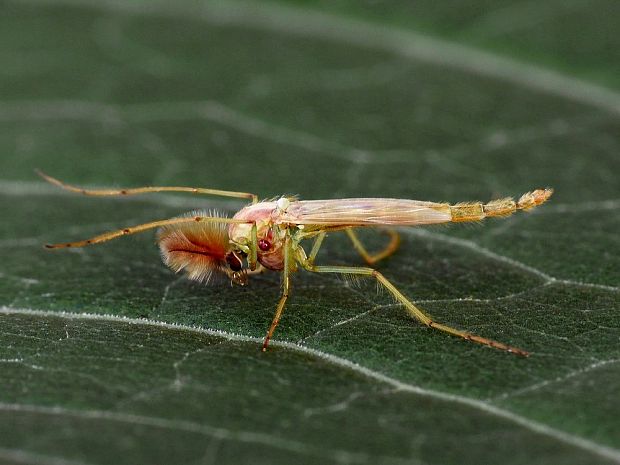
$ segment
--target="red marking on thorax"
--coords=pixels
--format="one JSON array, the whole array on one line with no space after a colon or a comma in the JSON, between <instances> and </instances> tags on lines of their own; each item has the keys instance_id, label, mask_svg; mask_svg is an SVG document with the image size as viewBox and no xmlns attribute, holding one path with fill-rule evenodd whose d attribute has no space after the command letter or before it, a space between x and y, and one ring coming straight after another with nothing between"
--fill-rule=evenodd
<instances>
[{"instance_id":1,"label":"red marking on thorax","mask_svg":"<svg viewBox=\"0 0 620 465\"><path fill-rule=\"evenodd\" d=\"M278 216L276 202L261 202L257 204L248 206L236 213L234 218L246 220L255 221L257 226L257 238L267 240L271 245L266 251L259 247L258 254L258 259L261 264L267 268L273 270L280 270L284 267L283 245L283 241L274 236L274 228L278 224L273 220ZM249 242L251 237L251 224L231 224L229 227L229 234L232 241L239 242Z\"/></svg>"}]
</instances>

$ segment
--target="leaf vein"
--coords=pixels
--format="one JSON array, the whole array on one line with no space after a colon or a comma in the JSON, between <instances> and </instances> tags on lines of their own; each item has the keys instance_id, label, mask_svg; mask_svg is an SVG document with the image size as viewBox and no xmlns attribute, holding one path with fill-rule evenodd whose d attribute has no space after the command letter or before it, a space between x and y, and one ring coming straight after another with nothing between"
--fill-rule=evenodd
<instances>
[{"instance_id":1,"label":"leaf vein","mask_svg":"<svg viewBox=\"0 0 620 465\"><path fill-rule=\"evenodd\" d=\"M568 433L501 408L484 401L448 393L433 390L406 383L343 358L291 342L279 341L272 341L273 345L315 356L327 362L353 371L402 391L465 405L496 417L502 418L532 431L555 439L563 443L571 445L613 461L620 464L620 450ZM45 311L32 309L0 307L0 314L10 315L12 314L75 319L113 321L129 324L142 325L201 333L234 341L252 342L258 344L262 343L262 338L255 337L211 329L144 319L130 318L107 314L77 313ZM189 428L195 427L190 424Z\"/></svg>"}]
</instances>

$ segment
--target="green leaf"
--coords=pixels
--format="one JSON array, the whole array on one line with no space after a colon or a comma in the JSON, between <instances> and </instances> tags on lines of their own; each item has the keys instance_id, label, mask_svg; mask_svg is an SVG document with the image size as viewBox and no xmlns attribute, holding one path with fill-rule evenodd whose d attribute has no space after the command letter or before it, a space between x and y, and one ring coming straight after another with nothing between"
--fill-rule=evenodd
<instances>
[{"instance_id":1,"label":"green leaf","mask_svg":"<svg viewBox=\"0 0 620 465\"><path fill-rule=\"evenodd\" d=\"M620 5L612 0L578 0L538 3L497 0L469 2L421 0L413 2L405 0L393 0L389 3L370 0L279 0L283 3L293 3L344 15L361 17L369 20L429 33L472 46L514 56L522 60L540 64L546 67L556 68L569 75L577 75L616 88L620 87L620 60L618 54L620 47L620 37L617 33L617 18L620 13Z\"/></svg>"},{"instance_id":2,"label":"green leaf","mask_svg":"<svg viewBox=\"0 0 620 465\"><path fill-rule=\"evenodd\" d=\"M346 2L339 2L349 17L278 3L197 2L35 1L5 1L0 19L0 206L3 218L0 229L0 462L10 464L379 463L383 464L540 463L620 463L618 387L620 383L620 281L618 171L620 96L614 91L533 65L402 29L374 14L372 22L351 18L358 12ZM170 217L197 208L218 208L233 213L242 203L207 197L157 195L118 199L87 198L65 193L35 178L36 167L71 183L93 186L187 185L255 192L262 198L293 192L304 198L397 197L453 202L518 195L533 188L551 186L557 190L550 202L530 213L476 225L403 229L401 250L378 266L382 273L436 320L531 351L527 359L469 343L419 325L371 282L347 283L335 277L296 273L289 303L270 352L258 350L281 290L277 272L254 277L247 288L199 285L175 275L159 262L153 234L147 233L84 249L44 251L42 243L82 239L107 230ZM317 261L324 264L362 264L345 237L330 235ZM373 230L362 236L371 251L380 249L387 239Z\"/></svg>"}]
</instances>

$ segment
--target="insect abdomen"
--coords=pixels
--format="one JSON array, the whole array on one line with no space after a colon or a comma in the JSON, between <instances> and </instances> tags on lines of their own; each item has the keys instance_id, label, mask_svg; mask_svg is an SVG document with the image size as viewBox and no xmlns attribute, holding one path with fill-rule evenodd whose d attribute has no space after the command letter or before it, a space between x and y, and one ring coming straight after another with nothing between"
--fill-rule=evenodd
<instances>
[{"instance_id":1,"label":"insect abdomen","mask_svg":"<svg viewBox=\"0 0 620 465\"><path fill-rule=\"evenodd\" d=\"M522 195L516 202L511 198L498 199L485 204L480 202L462 203L450 206L451 222L457 222L478 221L488 217L498 217L511 215L518 210L528 210L537 206L545 202L553 193L553 189L539 189Z\"/></svg>"}]
</instances>

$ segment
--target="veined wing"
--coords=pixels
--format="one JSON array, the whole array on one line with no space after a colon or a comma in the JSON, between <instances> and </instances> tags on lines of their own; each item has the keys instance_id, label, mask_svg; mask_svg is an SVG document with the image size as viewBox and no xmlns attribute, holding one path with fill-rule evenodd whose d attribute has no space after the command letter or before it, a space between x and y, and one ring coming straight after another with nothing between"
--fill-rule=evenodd
<instances>
[{"instance_id":1,"label":"veined wing","mask_svg":"<svg viewBox=\"0 0 620 465\"><path fill-rule=\"evenodd\" d=\"M292 202L287 211L280 216L280 221L297 224L330 226L345 225L350 226L393 225L420 225L450 222L452 217L449 204L402 199L376 198L355 198L351 199L342 199L299 201Z\"/></svg>"}]
</instances>

